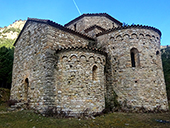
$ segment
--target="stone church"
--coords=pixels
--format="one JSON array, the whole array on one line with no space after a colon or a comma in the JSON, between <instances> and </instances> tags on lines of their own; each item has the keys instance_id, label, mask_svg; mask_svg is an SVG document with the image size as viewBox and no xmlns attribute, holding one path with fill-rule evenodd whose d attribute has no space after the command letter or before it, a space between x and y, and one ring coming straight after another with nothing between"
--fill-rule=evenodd
<instances>
[{"instance_id":1,"label":"stone church","mask_svg":"<svg viewBox=\"0 0 170 128\"><path fill-rule=\"evenodd\" d=\"M161 110L168 110L168 106L165 83L163 74L160 47L161 32L157 29L149 26L135 25L127 26L106 13L94 13L90 14L84 14L74 19L63 26L49 20L36 19L28 18L28 19L14 44L15 48L14 56L13 71L11 94L10 99L19 101L21 103L27 103L31 109L35 109L42 113L50 107L56 107L61 109L66 112L69 111L72 113L83 113L86 109L90 113L100 112L108 106L114 107L117 103L124 108L129 108L135 111L144 108L149 111L152 111L157 108Z\"/></svg>"}]
</instances>

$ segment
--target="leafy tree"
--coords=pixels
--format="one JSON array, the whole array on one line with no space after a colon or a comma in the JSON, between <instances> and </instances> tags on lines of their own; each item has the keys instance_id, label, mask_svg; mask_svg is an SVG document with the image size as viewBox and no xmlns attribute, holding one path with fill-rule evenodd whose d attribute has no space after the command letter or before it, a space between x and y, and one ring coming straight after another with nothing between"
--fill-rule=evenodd
<instances>
[{"instance_id":1,"label":"leafy tree","mask_svg":"<svg viewBox=\"0 0 170 128\"><path fill-rule=\"evenodd\" d=\"M168 47L166 48L161 50L162 54L162 58L163 68L165 80L167 92L168 98L170 101L170 47Z\"/></svg>"},{"instance_id":2,"label":"leafy tree","mask_svg":"<svg viewBox=\"0 0 170 128\"><path fill-rule=\"evenodd\" d=\"M14 48L7 48L3 46L3 47L0 48L0 87L9 88L11 87L12 77L12 72L13 60Z\"/></svg>"},{"instance_id":3,"label":"leafy tree","mask_svg":"<svg viewBox=\"0 0 170 128\"><path fill-rule=\"evenodd\" d=\"M0 48L4 46L4 47L11 48L12 48L15 41L15 40L3 38L0 38Z\"/></svg>"}]
</instances>

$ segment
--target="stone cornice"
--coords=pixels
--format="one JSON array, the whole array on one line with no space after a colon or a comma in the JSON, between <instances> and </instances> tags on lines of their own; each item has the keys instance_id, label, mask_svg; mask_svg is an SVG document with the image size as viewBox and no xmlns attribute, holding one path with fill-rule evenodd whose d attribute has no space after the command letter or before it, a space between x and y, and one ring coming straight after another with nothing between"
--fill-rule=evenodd
<instances>
[{"instance_id":1,"label":"stone cornice","mask_svg":"<svg viewBox=\"0 0 170 128\"><path fill-rule=\"evenodd\" d=\"M56 50L56 53L67 51L74 51L79 50L83 51L83 50L87 51L96 52L102 54L106 56L108 54L106 52L100 49L93 47L85 46L87 47L79 46L81 47L76 46L74 47L68 47L60 48Z\"/></svg>"},{"instance_id":2,"label":"stone cornice","mask_svg":"<svg viewBox=\"0 0 170 128\"><path fill-rule=\"evenodd\" d=\"M111 29L109 29L103 32L97 34L96 37L106 34L111 33L109 32L113 32L119 30L125 29L134 28L147 29L152 30L156 32L161 36L161 31L158 29L150 26L136 25L129 25L131 26L127 25L129 26L123 26Z\"/></svg>"}]
</instances>

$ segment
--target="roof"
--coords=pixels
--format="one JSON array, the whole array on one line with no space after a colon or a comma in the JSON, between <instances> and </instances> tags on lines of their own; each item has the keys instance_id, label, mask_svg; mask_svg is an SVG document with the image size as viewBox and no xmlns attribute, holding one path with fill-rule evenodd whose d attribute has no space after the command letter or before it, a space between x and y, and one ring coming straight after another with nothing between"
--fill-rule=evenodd
<instances>
[{"instance_id":1,"label":"roof","mask_svg":"<svg viewBox=\"0 0 170 128\"><path fill-rule=\"evenodd\" d=\"M65 26L67 26L71 24L84 17L89 16L103 16L109 19L122 26L122 23L111 16L109 14L105 13L86 13L88 14L83 14L80 16L76 18L64 25Z\"/></svg>"},{"instance_id":2,"label":"roof","mask_svg":"<svg viewBox=\"0 0 170 128\"><path fill-rule=\"evenodd\" d=\"M97 37L102 35L107 34L114 31L119 30L133 28L141 28L139 29L143 28L141 29L147 29L152 30L156 32L161 36L161 31L158 29L150 26L136 25L131 25L129 26L123 26L111 29L107 30L97 34L96 37L97 35Z\"/></svg>"},{"instance_id":3,"label":"roof","mask_svg":"<svg viewBox=\"0 0 170 128\"><path fill-rule=\"evenodd\" d=\"M71 46L73 47L66 47L57 49L56 53L67 51L72 50L79 50L83 51L83 50L87 51L96 52L102 54L106 56L108 54L106 52L100 49L95 47L85 46L86 47L80 46L81 47L77 46L75 47Z\"/></svg>"},{"instance_id":4,"label":"roof","mask_svg":"<svg viewBox=\"0 0 170 128\"><path fill-rule=\"evenodd\" d=\"M29 21L34 22L45 24L46 24L59 29L73 34L83 38L86 39L90 40L95 41L95 39L86 35L70 29L63 26L59 24L49 20L40 19L32 18L28 18L23 28L17 38L14 44L14 47L16 43L22 34L22 33L26 27Z\"/></svg>"},{"instance_id":5,"label":"roof","mask_svg":"<svg viewBox=\"0 0 170 128\"><path fill-rule=\"evenodd\" d=\"M106 30L106 29L103 28L97 25L92 25L94 26L91 26L83 31L87 32L93 30L95 28L97 28L102 31L102 32Z\"/></svg>"}]
</instances>

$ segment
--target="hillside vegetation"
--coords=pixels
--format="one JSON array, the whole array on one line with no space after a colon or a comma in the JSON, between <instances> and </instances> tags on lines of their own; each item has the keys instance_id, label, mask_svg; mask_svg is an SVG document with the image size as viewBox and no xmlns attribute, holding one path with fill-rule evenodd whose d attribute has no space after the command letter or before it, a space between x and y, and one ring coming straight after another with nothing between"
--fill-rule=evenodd
<instances>
[{"instance_id":1,"label":"hillside vegetation","mask_svg":"<svg viewBox=\"0 0 170 128\"><path fill-rule=\"evenodd\" d=\"M0 87L6 88L10 89L11 88L12 76L12 69L13 61L14 47L13 45L17 37L25 23L25 21L19 20L20 21L16 21L12 24L7 27L1 28L0 29Z\"/></svg>"}]
</instances>

